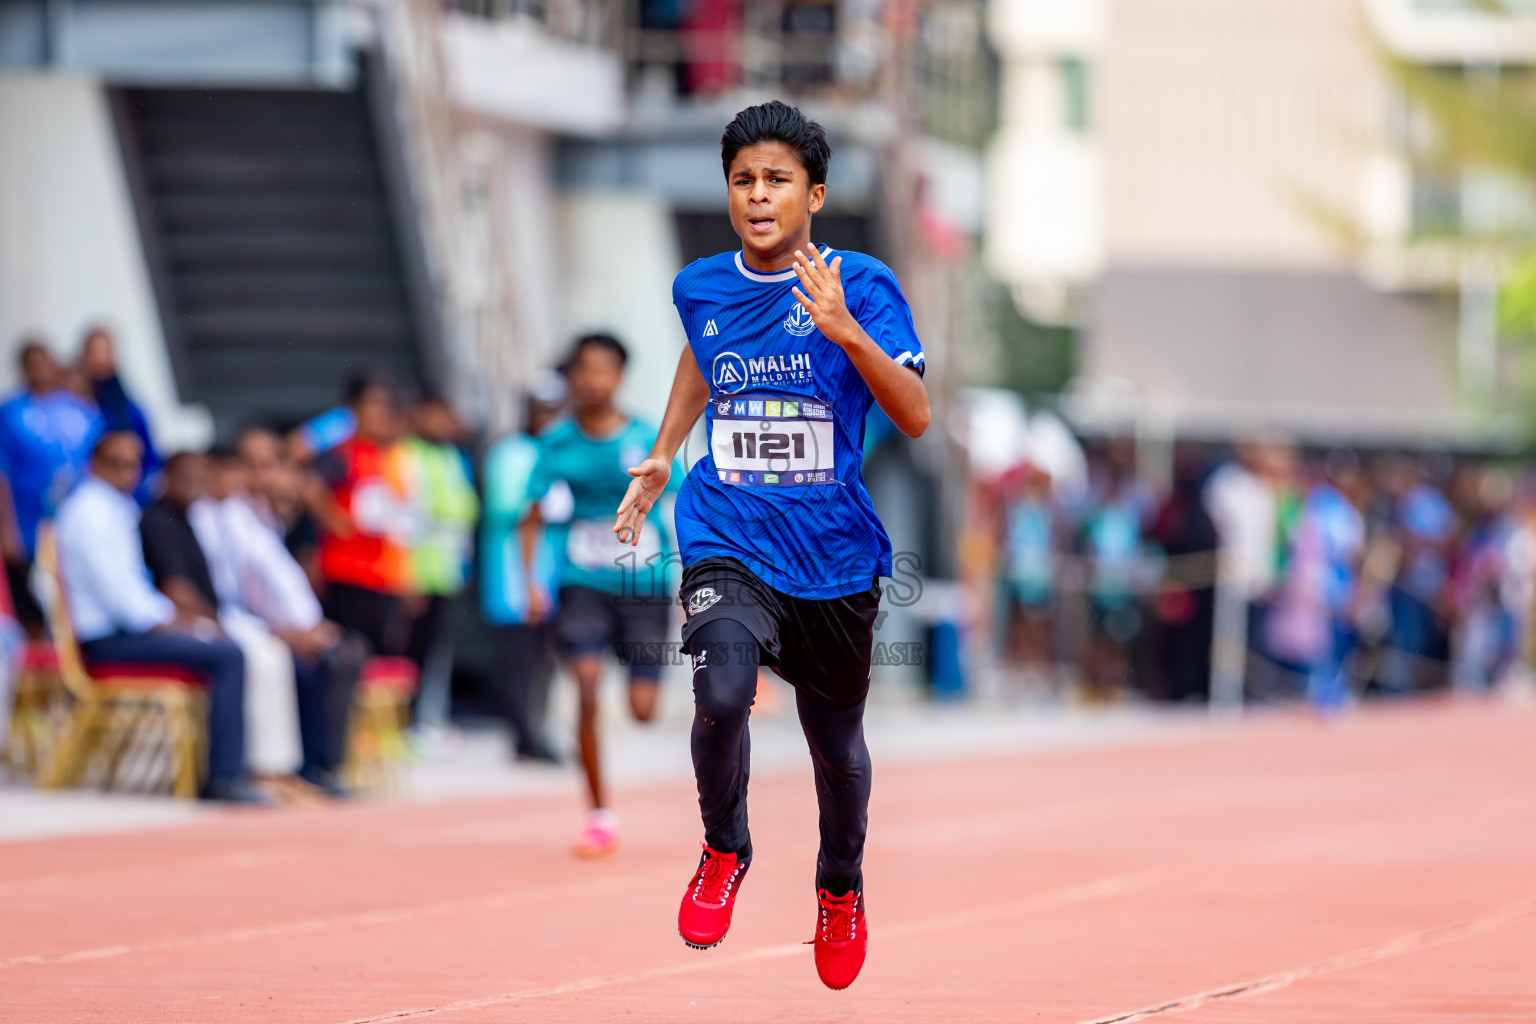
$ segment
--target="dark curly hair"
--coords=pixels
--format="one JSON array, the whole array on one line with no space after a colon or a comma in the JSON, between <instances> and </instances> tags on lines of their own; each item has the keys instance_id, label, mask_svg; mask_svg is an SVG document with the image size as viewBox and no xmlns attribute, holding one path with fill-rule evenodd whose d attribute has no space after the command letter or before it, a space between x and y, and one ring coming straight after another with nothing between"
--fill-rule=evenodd
<instances>
[{"instance_id":1,"label":"dark curly hair","mask_svg":"<svg viewBox=\"0 0 1536 1024\"><path fill-rule=\"evenodd\" d=\"M761 142L780 142L793 149L809 175L811 184L825 184L831 149L823 126L805 117L799 109L776 100L764 104L748 107L739 112L725 129L721 139L723 171L728 178L733 160L742 149Z\"/></svg>"}]
</instances>

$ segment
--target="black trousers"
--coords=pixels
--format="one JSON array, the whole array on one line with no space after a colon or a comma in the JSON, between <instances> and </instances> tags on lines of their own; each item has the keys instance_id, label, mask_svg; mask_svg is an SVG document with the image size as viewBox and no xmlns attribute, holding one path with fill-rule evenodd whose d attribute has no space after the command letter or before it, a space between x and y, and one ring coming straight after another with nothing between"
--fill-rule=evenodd
<instances>
[{"instance_id":1,"label":"black trousers","mask_svg":"<svg viewBox=\"0 0 1536 1024\"><path fill-rule=\"evenodd\" d=\"M747 807L750 748L748 719L756 690L760 647L752 632L732 618L715 618L700 625L691 635L689 645L694 654L693 682L696 710L690 743L707 845L724 853L750 850ZM839 895L859 885L871 787L871 764L862 726L865 699L843 708L828 708L805 689L797 688L797 709L813 762L819 812L820 846L817 865L817 886Z\"/></svg>"},{"instance_id":2,"label":"black trousers","mask_svg":"<svg viewBox=\"0 0 1536 1024\"><path fill-rule=\"evenodd\" d=\"M354 691L363 665L369 654L369 645L358 634L343 632L341 643L319 658L294 657L298 709L303 755L302 773L308 776L316 772L335 772L344 764Z\"/></svg>"},{"instance_id":3,"label":"black trousers","mask_svg":"<svg viewBox=\"0 0 1536 1024\"><path fill-rule=\"evenodd\" d=\"M329 582L322 603L325 617L366 640L373 654L381 656L402 656L410 640L411 622L402 599L394 594L342 583Z\"/></svg>"},{"instance_id":4,"label":"black trousers","mask_svg":"<svg viewBox=\"0 0 1536 1024\"><path fill-rule=\"evenodd\" d=\"M81 650L87 663L150 664L184 666L206 677L209 715L209 777L213 780L237 779L244 775L244 705L245 663L241 649L226 639L204 640L173 632L155 632L139 634L120 633L82 643Z\"/></svg>"},{"instance_id":5,"label":"black trousers","mask_svg":"<svg viewBox=\"0 0 1536 1024\"><path fill-rule=\"evenodd\" d=\"M29 560L16 563L6 562L7 580L17 621L29 635L41 634L45 627L45 614L30 590L30 578L33 562Z\"/></svg>"}]
</instances>

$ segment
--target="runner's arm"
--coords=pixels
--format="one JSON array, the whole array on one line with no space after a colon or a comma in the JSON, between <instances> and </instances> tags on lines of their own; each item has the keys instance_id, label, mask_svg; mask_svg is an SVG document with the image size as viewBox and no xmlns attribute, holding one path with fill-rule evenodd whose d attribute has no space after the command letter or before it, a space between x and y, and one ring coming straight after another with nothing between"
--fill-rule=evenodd
<instances>
[{"instance_id":1,"label":"runner's arm","mask_svg":"<svg viewBox=\"0 0 1536 1024\"><path fill-rule=\"evenodd\" d=\"M928 396L922 379L914 369L893 360L855 320L852 327L856 334L848 343L839 342L862 377L875 400L902 432L914 438L920 437L927 430L931 417Z\"/></svg>"},{"instance_id":2,"label":"runner's arm","mask_svg":"<svg viewBox=\"0 0 1536 1024\"><path fill-rule=\"evenodd\" d=\"M624 542L637 546L641 525L670 480L672 463L685 438L707 406L710 390L689 344L684 349L680 357L662 423L648 458L628 471L633 479L617 511L617 519L612 531Z\"/></svg>"}]
</instances>

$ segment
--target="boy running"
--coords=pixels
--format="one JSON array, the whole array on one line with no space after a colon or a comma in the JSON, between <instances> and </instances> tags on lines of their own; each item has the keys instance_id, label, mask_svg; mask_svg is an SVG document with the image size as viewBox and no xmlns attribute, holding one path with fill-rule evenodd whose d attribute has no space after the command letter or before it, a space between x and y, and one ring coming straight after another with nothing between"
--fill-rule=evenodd
<instances>
[{"instance_id":1,"label":"boy running","mask_svg":"<svg viewBox=\"0 0 1536 1024\"><path fill-rule=\"evenodd\" d=\"M530 506L522 528L522 557L530 621L542 619L551 597L540 590L537 566L543 524L539 504L556 481L564 481L571 491L573 509L570 522L549 524L553 548L563 552L553 627L556 644L579 688L578 747L593 807L575 845L576 853L590 858L613 854L619 841L618 819L610 808L602 776L598 736L598 690L607 650L613 649L629 666L629 703L635 719L649 722L655 715L670 601L665 579L670 553L664 533L655 523L639 531L636 545L625 545L612 536L607 517L621 495L622 469L635 463L654 445L656 430L621 411L614 402L628 358L619 340L602 333L579 338L565 368L571 396L571 415L553 423L537 437L539 450L529 485Z\"/></svg>"},{"instance_id":2,"label":"boy running","mask_svg":"<svg viewBox=\"0 0 1536 1024\"><path fill-rule=\"evenodd\" d=\"M741 110L721 138L730 216L742 248L690 264L674 281L674 299L690 342L680 358L664 418L650 457L628 471L633 478L612 530L631 544L670 479L672 459L700 413L705 414L710 451L692 468L678 495L675 517L684 572L680 595L686 615L682 642L693 658L696 711L691 743L705 836L703 855L680 905L679 931L688 945L707 949L723 940L752 851L746 809L749 750L747 723L761 662L796 687L799 717L813 758L820 819L815 957L819 978L831 989L847 988L862 968L867 942L861 868L872 769L862 727L881 577L891 573L891 547L860 475L865 416L875 401L905 434L921 436L931 416L921 376L925 362L908 307L892 272L870 256L811 245L811 216L823 207L830 150L823 128L780 101Z\"/></svg>"}]
</instances>

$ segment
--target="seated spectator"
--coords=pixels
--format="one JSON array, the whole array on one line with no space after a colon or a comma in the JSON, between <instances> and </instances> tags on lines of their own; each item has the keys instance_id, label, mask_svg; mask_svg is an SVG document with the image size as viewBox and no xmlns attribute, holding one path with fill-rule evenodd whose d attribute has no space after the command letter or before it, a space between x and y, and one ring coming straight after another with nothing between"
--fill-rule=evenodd
<instances>
[{"instance_id":1,"label":"seated spectator","mask_svg":"<svg viewBox=\"0 0 1536 1024\"><path fill-rule=\"evenodd\" d=\"M319 603L302 568L284 547L280 536L257 515L261 503L253 499L248 484L251 475L243 457L224 450L212 455L212 473L207 494L192 505L189 518L208 561L225 629L242 642L276 647L291 685L296 688L299 732L302 743L302 765L293 751L283 760L276 754L267 759L253 751L251 762L277 775L297 769L302 779L336 796L344 793L338 775L343 761L350 704L364 654L360 641L346 639L337 625L324 620Z\"/></svg>"},{"instance_id":2,"label":"seated spectator","mask_svg":"<svg viewBox=\"0 0 1536 1024\"><path fill-rule=\"evenodd\" d=\"M327 618L365 638L376 655L397 656L405 653L415 601L409 602L409 543L415 531L399 441L404 431L399 398L391 380L379 375L355 380L349 388L349 404L357 426L354 435L318 460L305 496L320 528L319 568L324 588L322 603Z\"/></svg>"},{"instance_id":3,"label":"seated spectator","mask_svg":"<svg viewBox=\"0 0 1536 1024\"><path fill-rule=\"evenodd\" d=\"M9 725L14 700L13 691L20 655L26 638L15 618L14 607L7 581L0 576L0 756L5 753L10 734ZM0 766L0 780L5 780L5 769Z\"/></svg>"},{"instance_id":4,"label":"seated spectator","mask_svg":"<svg viewBox=\"0 0 1536 1024\"><path fill-rule=\"evenodd\" d=\"M205 798L230 802L264 804L268 802L245 776L244 659L239 648L223 636L216 624L190 607L184 609L151 585L139 531L140 510L132 496L140 480L142 451L136 435L117 431L103 436L94 448L89 473L61 505L56 520L60 567L69 615L86 662L182 666L208 678L209 718L209 776L203 791Z\"/></svg>"},{"instance_id":5,"label":"seated spectator","mask_svg":"<svg viewBox=\"0 0 1536 1024\"><path fill-rule=\"evenodd\" d=\"M189 508L206 492L208 474L207 459L199 453L182 452L172 456L167 465L162 494L144 510L139 524L145 561L153 581L184 616L217 624L219 603L212 581L209 565L189 520Z\"/></svg>"},{"instance_id":6,"label":"seated spectator","mask_svg":"<svg viewBox=\"0 0 1536 1024\"><path fill-rule=\"evenodd\" d=\"M34 636L42 635L43 613L30 594L28 584L39 522L53 515L60 502L83 472L90 451L102 431L102 421L96 410L61 386L61 370L56 360L42 343L32 339L23 346L19 358L25 389L0 406L0 460L8 479L14 521L7 523L3 534L8 575L20 622Z\"/></svg>"},{"instance_id":7,"label":"seated spectator","mask_svg":"<svg viewBox=\"0 0 1536 1024\"><path fill-rule=\"evenodd\" d=\"M204 545L204 538L193 524L193 510L203 502L209 489L210 461L200 453L177 453L166 466L164 493L146 509L141 524L145 560L155 583L184 613L215 621L226 636L240 647L245 658L246 765L262 790L284 803L313 797L313 790L295 778L300 762L300 739L294 662L286 646L253 618L228 602L215 584L210 552Z\"/></svg>"},{"instance_id":8,"label":"seated spectator","mask_svg":"<svg viewBox=\"0 0 1536 1024\"><path fill-rule=\"evenodd\" d=\"M286 549L302 568L316 594L325 590L318 563L319 529L305 502L305 473L288 458L283 443L275 432L254 425L243 430L237 439L236 450L247 468L249 488L245 499L258 518L281 538Z\"/></svg>"},{"instance_id":9,"label":"seated spectator","mask_svg":"<svg viewBox=\"0 0 1536 1024\"><path fill-rule=\"evenodd\" d=\"M104 431L124 431L135 433L144 449L144 467L143 478L135 495L141 505L147 505L158 491L163 463L153 442L147 418L142 409L127 393L118 374L113 336L105 327L98 325L90 329L84 337L77 363L102 418Z\"/></svg>"}]
</instances>

